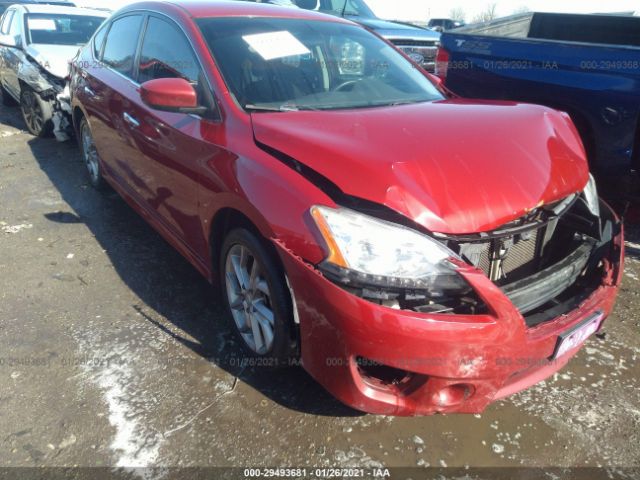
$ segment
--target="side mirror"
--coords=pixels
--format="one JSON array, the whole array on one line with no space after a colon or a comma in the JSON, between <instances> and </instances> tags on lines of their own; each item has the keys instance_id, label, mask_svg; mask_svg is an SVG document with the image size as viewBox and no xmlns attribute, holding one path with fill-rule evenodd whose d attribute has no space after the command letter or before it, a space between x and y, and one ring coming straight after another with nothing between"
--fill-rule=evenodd
<instances>
[{"instance_id":1,"label":"side mirror","mask_svg":"<svg viewBox=\"0 0 640 480\"><path fill-rule=\"evenodd\" d=\"M1 46L17 48L20 47L19 43L16 38L9 35L0 35L0 44Z\"/></svg>"},{"instance_id":2,"label":"side mirror","mask_svg":"<svg viewBox=\"0 0 640 480\"><path fill-rule=\"evenodd\" d=\"M164 78L147 81L140 86L140 92L142 101L150 107L157 110L180 113L189 113L202 115L207 111L206 107L198 106L197 94L193 86L186 80L179 78Z\"/></svg>"}]
</instances>

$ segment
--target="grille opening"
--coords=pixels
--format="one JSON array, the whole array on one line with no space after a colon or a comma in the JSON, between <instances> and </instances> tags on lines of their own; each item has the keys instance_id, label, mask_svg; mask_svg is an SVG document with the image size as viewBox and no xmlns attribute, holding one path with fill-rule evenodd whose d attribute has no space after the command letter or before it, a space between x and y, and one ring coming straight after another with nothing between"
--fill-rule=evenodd
<instances>
[{"instance_id":1,"label":"grille opening","mask_svg":"<svg viewBox=\"0 0 640 480\"><path fill-rule=\"evenodd\" d=\"M532 219L528 223L524 220L517 233L510 233L506 227L502 230L506 233L486 234L484 238L449 241L448 245L472 265L480 269L499 286L504 286L528 277L555 264L568 256L588 239L600 240L601 235L600 222L587 211L583 201L578 200L559 216L544 217L555 205L531 214Z\"/></svg>"},{"instance_id":2,"label":"grille opening","mask_svg":"<svg viewBox=\"0 0 640 480\"><path fill-rule=\"evenodd\" d=\"M598 267L586 272L577 282L559 295L553 298L541 306L523 315L526 325L531 328L552 320L562 315L579 307L600 285L600 280L603 274L603 270L601 264Z\"/></svg>"},{"instance_id":3,"label":"grille opening","mask_svg":"<svg viewBox=\"0 0 640 480\"><path fill-rule=\"evenodd\" d=\"M502 231L484 234L478 238L466 237L461 241L449 238L449 246L471 264L483 271L495 284L501 288L519 310L530 327L549 321L575 308L600 285L604 273L601 260L611 253L613 246L611 240L619 228L614 219L608 216L606 206L602 206L603 218L596 218L590 213L582 199L577 199L560 213L553 212L555 205L531 214L532 218L521 223L505 226Z\"/></svg>"}]
</instances>

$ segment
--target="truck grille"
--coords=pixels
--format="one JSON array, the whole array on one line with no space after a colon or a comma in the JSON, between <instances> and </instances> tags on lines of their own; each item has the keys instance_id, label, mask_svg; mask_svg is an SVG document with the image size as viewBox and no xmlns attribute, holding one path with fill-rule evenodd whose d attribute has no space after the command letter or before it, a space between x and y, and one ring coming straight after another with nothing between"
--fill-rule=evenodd
<instances>
[{"instance_id":1,"label":"truck grille","mask_svg":"<svg viewBox=\"0 0 640 480\"><path fill-rule=\"evenodd\" d=\"M424 68L429 71L435 71L435 61L437 53L437 48L438 42L432 41L395 39L390 41L398 48L413 59Z\"/></svg>"},{"instance_id":2,"label":"truck grille","mask_svg":"<svg viewBox=\"0 0 640 480\"><path fill-rule=\"evenodd\" d=\"M437 47L438 43L437 41L416 40L400 39L395 39L390 41L395 45L399 47L433 47L433 48Z\"/></svg>"}]
</instances>

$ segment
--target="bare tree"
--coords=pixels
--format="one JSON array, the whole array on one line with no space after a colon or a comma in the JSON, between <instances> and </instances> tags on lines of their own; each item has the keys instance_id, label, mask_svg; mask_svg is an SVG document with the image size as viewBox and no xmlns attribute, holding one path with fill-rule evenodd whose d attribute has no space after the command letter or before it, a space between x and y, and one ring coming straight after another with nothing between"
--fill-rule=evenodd
<instances>
[{"instance_id":1,"label":"bare tree","mask_svg":"<svg viewBox=\"0 0 640 480\"><path fill-rule=\"evenodd\" d=\"M519 8L514 9L513 13L514 15L519 14L529 13L531 11L528 7L524 6L517 7Z\"/></svg>"},{"instance_id":2,"label":"bare tree","mask_svg":"<svg viewBox=\"0 0 640 480\"><path fill-rule=\"evenodd\" d=\"M484 10L474 17L474 23L481 23L488 22L495 19L497 15L497 7L496 3L489 3Z\"/></svg>"},{"instance_id":3,"label":"bare tree","mask_svg":"<svg viewBox=\"0 0 640 480\"><path fill-rule=\"evenodd\" d=\"M455 21L461 22L465 22L466 20L466 10L461 7L456 7L451 9L449 14L449 18Z\"/></svg>"}]
</instances>

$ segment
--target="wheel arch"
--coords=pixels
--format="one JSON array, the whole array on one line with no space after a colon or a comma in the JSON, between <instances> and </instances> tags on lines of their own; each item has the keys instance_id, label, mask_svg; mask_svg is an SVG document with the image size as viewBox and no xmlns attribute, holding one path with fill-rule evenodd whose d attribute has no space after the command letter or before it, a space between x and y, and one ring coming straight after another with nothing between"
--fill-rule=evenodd
<instances>
[{"instance_id":1,"label":"wheel arch","mask_svg":"<svg viewBox=\"0 0 640 480\"><path fill-rule=\"evenodd\" d=\"M218 262L226 235L235 228L243 228L253 233L262 240L265 246L272 255L284 273L284 268L276 249L270 238L271 234L264 225L260 228L256 223L261 223L249 217L246 213L235 207L228 206L219 209L211 219L209 233L209 244L211 259L211 275L212 283L217 283L219 271L219 266Z\"/></svg>"},{"instance_id":2,"label":"wheel arch","mask_svg":"<svg viewBox=\"0 0 640 480\"><path fill-rule=\"evenodd\" d=\"M82 119L88 117L80 105L77 104L73 106L72 113L72 121L74 130L78 139L79 133L80 122Z\"/></svg>"}]
</instances>

